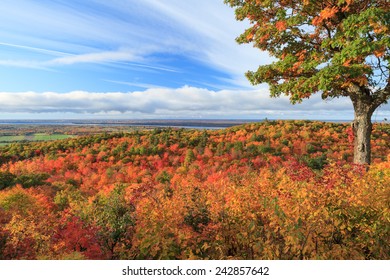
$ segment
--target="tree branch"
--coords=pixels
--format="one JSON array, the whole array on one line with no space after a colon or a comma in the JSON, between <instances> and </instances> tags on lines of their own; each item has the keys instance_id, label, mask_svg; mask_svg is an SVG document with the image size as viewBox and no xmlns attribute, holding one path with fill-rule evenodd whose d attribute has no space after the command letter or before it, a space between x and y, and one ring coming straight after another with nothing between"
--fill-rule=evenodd
<instances>
[{"instance_id":1,"label":"tree branch","mask_svg":"<svg viewBox=\"0 0 390 280\"><path fill-rule=\"evenodd\" d=\"M385 88L375 93L375 97L373 103L373 105L375 109L379 107L379 106L383 104L389 99L390 99L390 79L388 79L388 82Z\"/></svg>"}]
</instances>

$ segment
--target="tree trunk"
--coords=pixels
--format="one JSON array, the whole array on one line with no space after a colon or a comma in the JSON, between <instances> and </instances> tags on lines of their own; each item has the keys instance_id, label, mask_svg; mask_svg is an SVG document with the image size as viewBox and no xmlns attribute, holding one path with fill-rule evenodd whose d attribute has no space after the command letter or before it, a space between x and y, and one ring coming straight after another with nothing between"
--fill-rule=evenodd
<instances>
[{"instance_id":1,"label":"tree trunk","mask_svg":"<svg viewBox=\"0 0 390 280\"><path fill-rule=\"evenodd\" d=\"M371 164L371 137L372 125L371 118L375 108L373 104L372 99L367 96L362 97L362 94L357 98L351 98L353 103L355 112L354 116L354 120L352 124L354 135L354 158L353 162L356 164Z\"/></svg>"},{"instance_id":2,"label":"tree trunk","mask_svg":"<svg viewBox=\"0 0 390 280\"><path fill-rule=\"evenodd\" d=\"M355 117L353 122L354 138L354 160L353 160L355 164L371 164L371 141L370 143L372 126L371 119L371 115L367 113L359 114L355 113Z\"/></svg>"}]
</instances>

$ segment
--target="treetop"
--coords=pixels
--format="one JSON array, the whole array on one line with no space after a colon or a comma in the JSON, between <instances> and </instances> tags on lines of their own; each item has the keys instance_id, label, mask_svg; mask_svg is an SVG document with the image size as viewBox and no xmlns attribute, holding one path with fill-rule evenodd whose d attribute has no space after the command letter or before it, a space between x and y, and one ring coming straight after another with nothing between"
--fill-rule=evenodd
<instances>
[{"instance_id":1,"label":"treetop","mask_svg":"<svg viewBox=\"0 0 390 280\"><path fill-rule=\"evenodd\" d=\"M390 20L389 3L385 0L374 1L364 0L304 1L286 0L273 1L265 0L224 0L230 6L236 8L236 20L248 20L251 26L236 39L240 43L252 43L256 47L274 56L278 60L268 65L262 65L255 71L245 73L252 84L269 83L271 95L275 97L284 94L290 97L292 103L299 102L317 92L321 92L323 98L345 96L350 96L355 93L353 89L357 87L377 101L377 106L385 102L389 97Z\"/></svg>"}]
</instances>

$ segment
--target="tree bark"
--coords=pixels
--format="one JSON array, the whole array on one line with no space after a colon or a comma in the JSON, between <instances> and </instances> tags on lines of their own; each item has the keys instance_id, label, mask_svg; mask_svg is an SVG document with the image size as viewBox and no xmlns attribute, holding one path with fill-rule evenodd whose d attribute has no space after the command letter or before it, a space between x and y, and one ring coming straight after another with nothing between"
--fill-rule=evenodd
<instances>
[{"instance_id":1,"label":"tree bark","mask_svg":"<svg viewBox=\"0 0 390 280\"><path fill-rule=\"evenodd\" d=\"M365 164L369 165L371 162L371 137L372 125L371 118L373 113L375 109L375 106L371 97L363 94L359 94L359 95L351 97L352 102L354 107L354 120L352 124L354 135L354 158L353 162L356 164Z\"/></svg>"},{"instance_id":2,"label":"tree bark","mask_svg":"<svg viewBox=\"0 0 390 280\"><path fill-rule=\"evenodd\" d=\"M357 114L355 110L355 117L353 122L354 140L354 160L353 160L355 164L371 164L371 134L372 128L371 115L368 113Z\"/></svg>"}]
</instances>

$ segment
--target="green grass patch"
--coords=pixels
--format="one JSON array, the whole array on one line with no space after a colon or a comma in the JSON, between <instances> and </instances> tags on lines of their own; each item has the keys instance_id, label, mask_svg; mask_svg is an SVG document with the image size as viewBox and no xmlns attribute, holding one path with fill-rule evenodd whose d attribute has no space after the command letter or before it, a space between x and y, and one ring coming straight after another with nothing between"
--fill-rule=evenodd
<instances>
[{"instance_id":1,"label":"green grass patch","mask_svg":"<svg viewBox=\"0 0 390 280\"><path fill-rule=\"evenodd\" d=\"M17 135L15 136L0 136L0 142L10 142L21 141L26 139L24 135Z\"/></svg>"},{"instance_id":2,"label":"green grass patch","mask_svg":"<svg viewBox=\"0 0 390 280\"><path fill-rule=\"evenodd\" d=\"M53 135L41 133L35 133L37 134L27 135L7 136L0 136L0 146L4 146L9 144L18 142L23 141L50 141L66 139L74 137L74 135L58 134L51 134Z\"/></svg>"},{"instance_id":3,"label":"green grass patch","mask_svg":"<svg viewBox=\"0 0 390 280\"><path fill-rule=\"evenodd\" d=\"M51 134L53 135L45 134L40 134L38 133L33 135L32 141L43 141L60 140L69 138L74 137L73 135L57 134Z\"/></svg>"}]
</instances>

